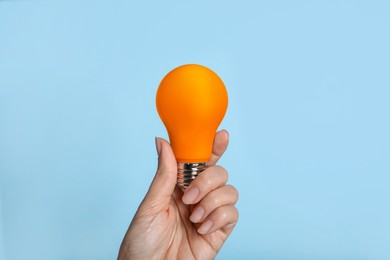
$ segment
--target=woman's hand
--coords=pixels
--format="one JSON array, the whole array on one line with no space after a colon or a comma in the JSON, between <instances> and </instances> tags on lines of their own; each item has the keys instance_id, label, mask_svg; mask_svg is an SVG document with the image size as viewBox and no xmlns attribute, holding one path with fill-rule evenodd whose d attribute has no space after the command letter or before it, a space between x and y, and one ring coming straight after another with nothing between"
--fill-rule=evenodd
<instances>
[{"instance_id":1,"label":"woman's hand","mask_svg":"<svg viewBox=\"0 0 390 260\"><path fill-rule=\"evenodd\" d=\"M232 185L226 185L228 178L227 171L220 166L215 165L228 146L228 131L220 131L215 136L212 156L208 163L209 167L200 174L183 193L176 185L177 173L177 163L169 143L164 139L156 138L156 146L159 157L158 169L149 190L134 217L124 238L117 259L213 259L216 255L235 226L238 219L238 212L235 206L238 198L238 192Z\"/></svg>"}]
</instances>

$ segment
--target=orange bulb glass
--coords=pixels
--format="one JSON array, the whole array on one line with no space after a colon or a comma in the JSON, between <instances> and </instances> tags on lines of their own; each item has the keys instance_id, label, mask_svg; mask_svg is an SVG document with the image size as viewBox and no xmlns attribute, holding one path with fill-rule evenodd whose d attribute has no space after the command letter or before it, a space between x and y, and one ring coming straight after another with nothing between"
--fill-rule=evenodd
<instances>
[{"instance_id":1,"label":"orange bulb glass","mask_svg":"<svg viewBox=\"0 0 390 260\"><path fill-rule=\"evenodd\" d=\"M188 64L176 68L169 72L162 80L158 88L156 96L156 104L159 115L167 130L172 148L179 166L179 172L182 165L179 163L192 164L186 166L194 167L198 164L203 164L208 161L211 156L214 137L217 130L226 112L228 104L228 95L224 83L215 72L203 66L194 64Z\"/></svg>"}]
</instances>

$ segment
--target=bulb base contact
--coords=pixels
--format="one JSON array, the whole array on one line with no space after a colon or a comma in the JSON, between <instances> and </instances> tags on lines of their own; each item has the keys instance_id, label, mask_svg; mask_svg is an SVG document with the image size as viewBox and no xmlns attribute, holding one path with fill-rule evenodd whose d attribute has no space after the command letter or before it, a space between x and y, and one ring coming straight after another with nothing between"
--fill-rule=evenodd
<instances>
[{"instance_id":1,"label":"bulb base contact","mask_svg":"<svg viewBox=\"0 0 390 260\"><path fill-rule=\"evenodd\" d=\"M177 164L178 170L177 181L177 185L184 191L198 175L200 172L204 171L207 167L206 163L205 162L193 163L186 163L178 162Z\"/></svg>"}]
</instances>

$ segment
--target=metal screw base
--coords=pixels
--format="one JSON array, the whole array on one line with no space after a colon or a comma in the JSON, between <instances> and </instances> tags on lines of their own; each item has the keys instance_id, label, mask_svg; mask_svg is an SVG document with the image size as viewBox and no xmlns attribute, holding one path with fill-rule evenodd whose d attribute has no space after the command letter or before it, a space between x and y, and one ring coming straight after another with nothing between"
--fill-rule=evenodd
<instances>
[{"instance_id":1,"label":"metal screw base","mask_svg":"<svg viewBox=\"0 0 390 260\"><path fill-rule=\"evenodd\" d=\"M205 162L195 163L183 163L179 162L177 165L178 167L177 184L183 191L191 184L192 180L196 178L200 172L201 172L206 169L207 166Z\"/></svg>"}]
</instances>

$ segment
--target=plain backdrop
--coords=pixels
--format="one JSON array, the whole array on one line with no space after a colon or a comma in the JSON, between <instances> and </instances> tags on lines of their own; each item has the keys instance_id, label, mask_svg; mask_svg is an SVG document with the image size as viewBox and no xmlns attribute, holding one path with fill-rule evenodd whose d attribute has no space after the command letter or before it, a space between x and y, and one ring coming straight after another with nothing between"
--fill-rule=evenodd
<instances>
[{"instance_id":1,"label":"plain backdrop","mask_svg":"<svg viewBox=\"0 0 390 260\"><path fill-rule=\"evenodd\" d=\"M168 137L155 109L155 92L162 77L173 68L186 63L198 63L213 69L225 81L229 94L229 108L221 128L230 131L230 147L220 162L229 172L231 182L240 192L238 225L216 259L355 259L390 259L390 46L390 5L388 1L110 1L61 1L9 0L0 2L0 202L1 260L45 259L115 259L124 234L155 173L157 157L154 144L155 136Z\"/></svg>"}]
</instances>

